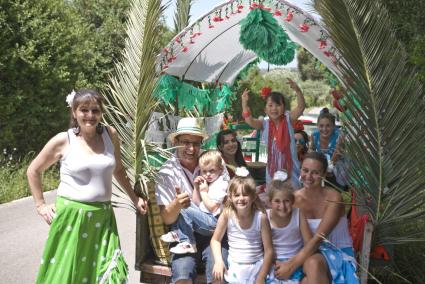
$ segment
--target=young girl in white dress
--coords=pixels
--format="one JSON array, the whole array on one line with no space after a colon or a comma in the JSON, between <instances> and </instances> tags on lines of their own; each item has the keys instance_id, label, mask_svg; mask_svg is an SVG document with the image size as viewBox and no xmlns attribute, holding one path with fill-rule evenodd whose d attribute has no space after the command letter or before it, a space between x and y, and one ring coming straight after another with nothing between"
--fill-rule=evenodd
<instances>
[{"instance_id":1,"label":"young girl in white dress","mask_svg":"<svg viewBox=\"0 0 425 284\"><path fill-rule=\"evenodd\" d=\"M228 193L228 197L225 208L219 218L216 229L211 241L211 248L215 262L213 270L213 277L221 282L224 278L228 283L249 284L263 284L271 267L273 255L273 250L270 226L267 216L261 209L261 204L256 195L256 187L254 179L249 176L249 171L245 168L236 168L235 176L230 182ZM227 229L227 231L229 245L228 269L227 271L222 259L221 248L221 241Z\"/></svg>"},{"instance_id":2,"label":"young girl in white dress","mask_svg":"<svg viewBox=\"0 0 425 284\"><path fill-rule=\"evenodd\" d=\"M297 254L301 249L304 243L308 242L311 238L312 234L310 230L306 219L299 209L293 207L295 199L292 186L290 181L286 181L287 177L286 172L281 171L277 171L269 185L268 191L271 208L266 211L270 222L272 234L273 244L275 255L275 261L282 262L286 261ZM303 272L301 266L286 280L278 279L275 274L275 267L272 267L269 275L266 280L266 284L299 284L303 277Z\"/></svg>"}]
</instances>

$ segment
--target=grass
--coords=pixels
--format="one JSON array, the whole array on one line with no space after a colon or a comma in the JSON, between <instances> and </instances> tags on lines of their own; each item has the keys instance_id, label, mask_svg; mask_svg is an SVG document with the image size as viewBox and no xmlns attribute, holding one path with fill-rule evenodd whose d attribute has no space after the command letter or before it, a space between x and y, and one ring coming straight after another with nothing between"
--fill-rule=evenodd
<instances>
[{"instance_id":1,"label":"grass","mask_svg":"<svg viewBox=\"0 0 425 284\"><path fill-rule=\"evenodd\" d=\"M5 203L31 195L29 188L27 179L26 175L26 171L31 160L34 156L29 154L23 158L15 162L8 161L7 163L1 163L0 168L0 204ZM59 172L57 167L53 166L43 174L42 178L43 190L48 191L57 188L59 181Z\"/></svg>"}]
</instances>

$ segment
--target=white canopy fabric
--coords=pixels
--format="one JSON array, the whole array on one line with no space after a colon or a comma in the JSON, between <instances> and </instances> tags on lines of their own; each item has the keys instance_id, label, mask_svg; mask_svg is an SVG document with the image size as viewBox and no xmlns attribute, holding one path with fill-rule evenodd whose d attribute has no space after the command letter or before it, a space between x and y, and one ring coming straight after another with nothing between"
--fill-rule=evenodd
<instances>
[{"instance_id":1,"label":"white canopy fabric","mask_svg":"<svg viewBox=\"0 0 425 284\"><path fill-rule=\"evenodd\" d=\"M257 58L256 53L244 49L239 42L240 28L240 21L245 18L251 10L249 5L254 3L258 4L258 1L240 0L231 0L217 6L208 13L200 17L178 34L157 57L157 73L164 73L175 76L181 79L202 82L219 82L231 85L238 74L246 65ZM339 57L327 32L311 15L286 1L280 0L263 1L264 8L270 8L272 13L278 13L274 16L286 32L291 40L302 46L315 56L338 77L339 73L336 63Z\"/></svg>"}]
</instances>

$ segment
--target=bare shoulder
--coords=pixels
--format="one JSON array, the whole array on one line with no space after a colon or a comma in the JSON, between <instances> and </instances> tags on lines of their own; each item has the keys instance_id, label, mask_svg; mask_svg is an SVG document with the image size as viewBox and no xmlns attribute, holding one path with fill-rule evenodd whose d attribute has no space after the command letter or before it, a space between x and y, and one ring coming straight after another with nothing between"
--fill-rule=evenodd
<instances>
[{"instance_id":1,"label":"bare shoulder","mask_svg":"<svg viewBox=\"0 0 425 284\"><path fill-rule=\"evenodd\" d=\"M342 197L340 193L334 189L330 187L325 188L328 190L326 192L327 196L327 200L331 201L340 202L342 201Z\"/></svg>"},{"instance_id":2,"label":"bare shoulder","mask_svg":"<svg viewBox=\"0 0 425 284\"><path fill-rule=\"evenodd\" d=\"M301 189L294 192L295 201L294 199L294 207L298 208L302 207L302 205L305 201L306 197L305 194L305 190L303 189Z\"/></svg>"},{"instance_id":3,"label":"bare shoulder","mask_svg":"<svg viewBox=\"0 0 425 284\"><path fill-rule=\"evenodd\" d=\"M107 125L108 126L104 126L106 127L108 131L110 136L114 143L118 141L118 133L116 129L114 127Z\"/></svg>"},{"instance_id":4,"label":"bare shoulder","mask_svg":"<svg viewBox=\"0 0 425 284\"><path fill-rule=\"evenodd\" d=\"M50 147L55 149L62 150L69 144L69 140L68 133L66 132L61 132L57 134L52 138L49 141L46 145L47 146L49 145Z\"/></svg>"}]
</instances>

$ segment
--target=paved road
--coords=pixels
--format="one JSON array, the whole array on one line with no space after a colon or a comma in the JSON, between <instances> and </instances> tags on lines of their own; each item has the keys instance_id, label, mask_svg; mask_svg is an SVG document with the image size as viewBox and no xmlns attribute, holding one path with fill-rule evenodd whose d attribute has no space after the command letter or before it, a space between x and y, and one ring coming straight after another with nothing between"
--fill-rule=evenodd
<instances>
[{"instance_id":1,"label":"paved road","mask_svg":"<svg viewBox=\"0 0 425 284\"><path fill-rule=\"evenodd\" d=\"M17 284L29 284L34 283L43 249L44 243L47 237L49 227L36 212L34 206L32 198L31 197L0 205L0 283ZM115 209L118 228L122 249L130 271L129 283L139 283L139 272L134 270L135 254L135 214L127 209ZM53 202L56 194L56 191L45 193L46 202Z\"/></svg>"}]
</instances>

